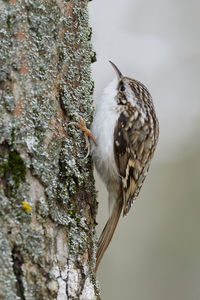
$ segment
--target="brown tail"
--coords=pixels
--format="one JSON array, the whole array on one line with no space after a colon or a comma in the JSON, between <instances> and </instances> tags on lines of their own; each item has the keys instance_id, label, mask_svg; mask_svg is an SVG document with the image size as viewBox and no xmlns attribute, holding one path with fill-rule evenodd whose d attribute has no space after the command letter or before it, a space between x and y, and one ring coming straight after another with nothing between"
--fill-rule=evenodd
<instances>
[{"instance_id":1,"label":"brown tail","mask_svg":"<svg viewBox=\"0 0 200 300\"><path fill-rule=\"evenodd\" d=\"M112 213L105 226L99 239L98 246L96 263L96 267L95 271L97 272L98 267L101 260L112 238L117 225L120 217L123 206L123 202L121 199L119 202L118 200L113 208L113 209Z\"/></svg>"}]
</instances>

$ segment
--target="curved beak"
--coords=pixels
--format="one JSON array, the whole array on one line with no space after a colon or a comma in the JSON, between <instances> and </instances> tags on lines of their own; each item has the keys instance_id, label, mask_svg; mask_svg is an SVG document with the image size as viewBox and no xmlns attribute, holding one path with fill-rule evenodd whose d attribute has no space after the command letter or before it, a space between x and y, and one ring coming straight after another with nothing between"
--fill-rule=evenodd
<instances>
[{"instance_id":1,"label":"curved beak","mask_svg":"<svg viewBox=\"0 0 200 300\"><path fill-rule=\"evenodd\" d=\"M123 75L122 74L117 67L112 61L109 61L112 66L114 69L117 75L118 79L120 79Z\"/></svg>"}]
</instances>

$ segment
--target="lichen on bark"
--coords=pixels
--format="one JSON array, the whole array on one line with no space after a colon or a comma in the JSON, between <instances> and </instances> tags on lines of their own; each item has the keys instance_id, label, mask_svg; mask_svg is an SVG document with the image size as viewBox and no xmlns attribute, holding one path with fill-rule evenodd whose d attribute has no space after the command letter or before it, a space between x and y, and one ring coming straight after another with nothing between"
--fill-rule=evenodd
<instances>
[{"instance_id":1,"label":"lichen on bark","mask_svg":"<svg viewBox=\"0 0 200 300\"><path fill-rule=\"evenodd\" d=\"M95 59L90 40L91 36L87 8L88 1L80 0L65 1L61 0L48 1L42 0L1 1L0 6L0 128L0 225L2 229L0 240L1 258L0 287L0 298L11 299L79 299L95 299L98 295L93 272L95 261L95 219L97 206L92 169L92 162L90 158L84 159L86 153L84 137L81 132L72 127L67 128L67 123L76 118L75 113L80 113L89 126L92 120L93 109L92 100L93 86L90 65ZM22 204L25 200L32 207L32 211L25 211Z\"/></svg>"}]
</instances>

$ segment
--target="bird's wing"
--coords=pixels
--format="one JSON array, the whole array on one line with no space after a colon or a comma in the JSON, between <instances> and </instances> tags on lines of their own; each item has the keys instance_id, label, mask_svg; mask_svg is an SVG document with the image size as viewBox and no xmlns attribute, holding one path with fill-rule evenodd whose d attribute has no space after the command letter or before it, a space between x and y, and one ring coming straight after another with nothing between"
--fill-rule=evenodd
<instances>
[{"instance_id":1,"label":"bird's wing","mask_svg":"<svg viewBox=\"0 0 200 300\"><path fill-rule=\"evenodd\" d=\"M149 126L148 122L143 120L141 115L135 107L133 111L128 113L127 111L123 111L120 115L115 127L114 134L114 145L115 159L121 179L122 183L123 205L123 215L126 215L130 209L132 203L139 193L140 189L149 169L150 162L153 152L155 148L152 140L152 136L150 137Z\"/></svg>"}]
</instances>

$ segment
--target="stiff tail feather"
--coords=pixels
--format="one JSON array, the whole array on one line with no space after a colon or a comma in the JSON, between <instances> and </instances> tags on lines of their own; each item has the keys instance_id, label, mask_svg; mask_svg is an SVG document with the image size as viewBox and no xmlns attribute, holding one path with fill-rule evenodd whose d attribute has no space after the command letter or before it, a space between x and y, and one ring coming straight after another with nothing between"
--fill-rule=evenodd
<instances>
[{"instance_id":1,"label":"stiff tail feather","mask_svg":"<svg viewBox=\"0 0 200 300\"><path fill-rule=\"evenodd\" d=\"M96 262L96 267L95 271L97 272L98 267L101 260L106 250L109 245L112 238L117 225L120 217L123 206L123 202L122 200L115 202L112 213L105 226L99 239L98 246Z\"/></svg>"}]
</instances>

